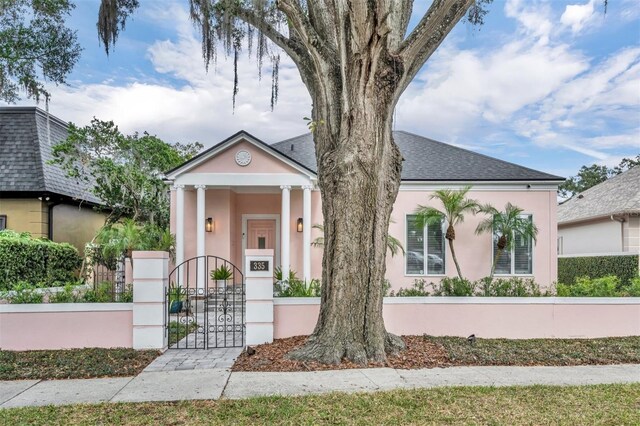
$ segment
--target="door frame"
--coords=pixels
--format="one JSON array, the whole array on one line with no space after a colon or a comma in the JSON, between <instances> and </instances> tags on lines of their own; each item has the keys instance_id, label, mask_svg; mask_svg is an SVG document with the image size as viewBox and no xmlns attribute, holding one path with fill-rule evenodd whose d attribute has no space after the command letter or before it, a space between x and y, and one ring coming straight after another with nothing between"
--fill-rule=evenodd
<instances>
[{"instance_id":1,"label":"door frame","mask_svg":"<svg viewBox=\"0 0 640 426\"><path fill-rule=\"evenodd\" d=\"M274 256L274 262L276 266L280 266L280 214L242 214L242 265L241 269L245 274L245 253L247 246L247 220L275 220L276 230Z\"/></svg>"}]
</instances>

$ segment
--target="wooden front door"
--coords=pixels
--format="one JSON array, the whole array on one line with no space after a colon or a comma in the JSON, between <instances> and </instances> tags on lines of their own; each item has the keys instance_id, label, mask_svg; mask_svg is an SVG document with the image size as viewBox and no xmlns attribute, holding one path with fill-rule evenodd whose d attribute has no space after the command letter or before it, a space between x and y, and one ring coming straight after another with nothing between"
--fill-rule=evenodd
<instances>
[{"instance_id":1,"label":"wooden front door","mask_svg":"<svg viewBox=\"0 0 640 426\"><path fill-rule=\"evenodd\" d=\"M276 244L276 221L273 219L247 219L247 249L273 249L275 252Z\"/></svg>"}]
</instances>

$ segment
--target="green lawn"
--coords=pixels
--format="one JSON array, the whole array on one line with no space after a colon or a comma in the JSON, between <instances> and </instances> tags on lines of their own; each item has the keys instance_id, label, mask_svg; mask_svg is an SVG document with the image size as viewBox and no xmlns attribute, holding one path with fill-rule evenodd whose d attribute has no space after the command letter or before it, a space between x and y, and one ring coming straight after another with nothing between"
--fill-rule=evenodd
<instances>
[{"instance_id":1,"label":"green lawn","mask_svg":"<svg viewBox=\"0 0 640 426\"><path fill-rule=\"evenodd\" d=\"M487 388L444 388L428 390L409 390L363 394L336 394L302 397L273 397L234 401L201 401L173 403L111 404L10 409L0 411L0 424L15 425L75 425L79 424L156 425L228 424L241 425L284 424L300 425L309 424L360 424L369 426L383 424L480 424L533 425L561 424L574 425L640 425L640 384L628 385L605 385L574 387L550 387L546 386Z\"/></svg>"},{"instance_id":2,"label":"green lawn","mask_svg":"<svg viewBox=\"0 0 640 426\"><path fill-rule=\"evenodd\" d=\"M640 363L640 336L591 339L524 339L520 340L500 339L477 339L474 345L470 345L466 338L425 336L426 339L442 346L446 352L451 365L518 365L522 366L535 365L560 366L569 365L610 364L617 364Z\"/></svg>"},{"instance_id":3,"label":"green lawn","mask_svg":"<svg viewBox=\"0 0 640 426\"><path fill-rule=\"evenodd\" d=\"M0 351L0 380L45 379L76 379L98 377L129 376L137 375L141 371L159 355L160 351L150 350L139 351L131 349L121 348L111 349L90 348L86 349L58 350L26 351L21 352L5 351Z\"/></svg>"}]
</instances>

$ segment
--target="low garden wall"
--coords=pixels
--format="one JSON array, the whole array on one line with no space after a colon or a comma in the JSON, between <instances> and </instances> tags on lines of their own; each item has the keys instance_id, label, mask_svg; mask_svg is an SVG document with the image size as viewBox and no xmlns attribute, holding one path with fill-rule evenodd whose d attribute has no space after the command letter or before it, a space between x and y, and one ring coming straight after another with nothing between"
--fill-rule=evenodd
<instances>
[{"instance_id":1,"label":"low garden wall","mask_svg":"<svg viewBox=\"0 0 640 426\"><path fill-rule=\"evenodd\" d=\"M472 334L482 338L502 338L517 339L540 338L588 338L630 336L640 335L640 297L618 298L569 298L547 297L535 298L495 297L394 297L384 299L384 319L387 330L398 335L468 336ZM312 334L319 312L320 298L274 298L274 339Z\"/></svg>"},{"instance_id":2,"label":"low garden wall","mask_svg":"<svg viewBox=\"0 0 640 426\"><path fill-rule=\"evenodd\" d=\"M109 348L114 347L133 347L133 303L62 303L60 304L8 304L0 305L0 350L30 350L65 349L91 347Z\"/></svg>"}]
</instances>

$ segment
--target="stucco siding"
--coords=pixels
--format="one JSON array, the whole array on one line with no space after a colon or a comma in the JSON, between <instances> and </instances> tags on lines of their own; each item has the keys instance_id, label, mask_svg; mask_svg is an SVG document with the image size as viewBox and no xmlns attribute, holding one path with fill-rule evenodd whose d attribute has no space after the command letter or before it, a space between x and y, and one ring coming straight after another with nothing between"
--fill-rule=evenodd
<instances>
[{"instance_id":1,"label":"stucco siding","mask_svg":"<svg viewBox=\"0 0 640 426\"><path fill-rule=\"evenodd\" d=\"M35 237L48 237L48 209L46 203L35 198L33 199L0 199L0 215L7 215L7 228L19 232L29 232Z\"/></svg>"},{"instance_id":2,"label":"stucco siding","mask_svg":"<svg viewBox=\"0 0 640 426\"><path fill-rule=\"evenodd\" d=\"M558 226L558 234L560 250L560 254L566 255L575 254L606 253L616 253L624 251L622 235L623 235L623 224L609 218L604 218L591 221L572 224L567 224Z\"/></svg>"},{"instance_id":3,"label":"stucco siding","mask_svg":"<svg viewBox=\"0 0 640 426\"><path fill-rule=\"evenodd\" d=\"M75 246L81 254L84 253L84 246L93 239L105 222L106 214L101 212L96 211L90 207L60 204L53 207L53 241L60 242L66 242Z\"/></svg>"}]
</instances>

